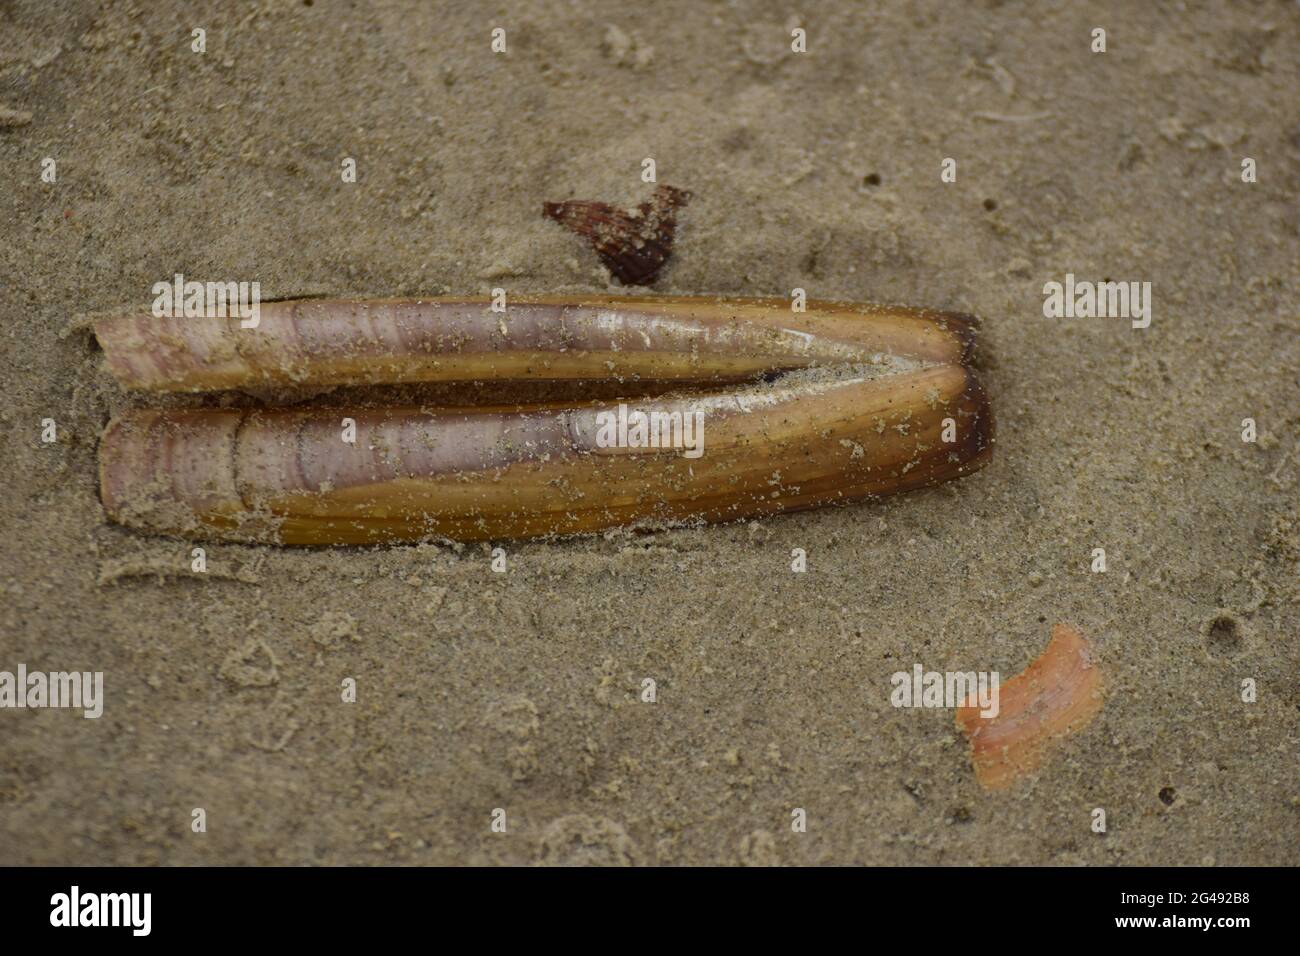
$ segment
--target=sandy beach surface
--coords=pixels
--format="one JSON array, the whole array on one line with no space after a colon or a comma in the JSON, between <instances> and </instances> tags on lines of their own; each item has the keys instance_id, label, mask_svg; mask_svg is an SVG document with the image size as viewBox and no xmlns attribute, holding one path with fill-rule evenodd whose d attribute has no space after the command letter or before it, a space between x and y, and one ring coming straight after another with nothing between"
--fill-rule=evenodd
<instances>
[{"instance_id":1,"label":"sandy beach surface","mask_svg":"<svg viewBox=\"0 0 1300 956\"><path fill-rule=\"evenodd\" d=\"M3 0L0 16L0 669L103 671L103 713L0 708L0 864L1300 864L1300 450L1300 203L1300 11L1291 3L806 3L682 0L651 3L37 2ZM85 316L149 303L152 284L172 278L259 280L263 298L622 291L584 243L540 214L544 200L643 201L645 157L661 181L690 191L672 259L651 292L789 296L909 304L974 313L984 320L979 364L999 422L993 463L968 479L888 500L735 524L504 545L507 571L491 570L492 544L317 549L209 545L206 574L190 571L190 541L141 535L109 523L98 498L96 444L111 414L159 399L128 393L108 373ZM1060 621L1087 635L1106 678L1104 708L1016 787L989 793L979 785L952 710L892 707L890 675L913 669L1022 671ZM1045 318L1043 286L1066 278L1150 282L1151 318Z\"/></svg>"}]
</instances>

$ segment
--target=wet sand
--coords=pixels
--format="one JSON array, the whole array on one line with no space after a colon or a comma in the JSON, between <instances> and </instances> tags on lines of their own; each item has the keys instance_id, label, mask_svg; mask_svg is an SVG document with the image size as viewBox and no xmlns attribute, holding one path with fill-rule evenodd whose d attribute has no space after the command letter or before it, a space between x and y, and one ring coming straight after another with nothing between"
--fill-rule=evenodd
<instances>
[{"instance_id":1,"label":"wet sand","mask_svg":"<svg viewBox=\"0 0 1300 956\"><path fill-rule=\"evenodd\" d=\"M1300 16L1291 4L1136 5L886 4L792 10L777 3L520 4L315 3L2 4L0 12L0 382L0 485L0 669L104 671L104 714L0 709L0 864L982 863L1255 865L1300 863L1298 615L1300 561L1297 90ZM108 523L97 498L96 443L111 414L144 402L112 381L84 321L91 312L149 304L152 284L172 278L259 280L263 297L622 291L583 242L541 215L544 200L644 201L643 158L654 157L659 181L690 190L672 259L651 292L810 296L970 311L984 318L980 363L1000 428L993 463L957 483L884 501L739 524L506 545L507 572L493 573L490 544L308 550L211 545L206 576L191 574L189 542L141 536ZM1016 788L981 790L951 710L891 707L890 675L908 669L1022 671L1061 620L1085 633L1107 678L1103 710ZM1042 287L1067 276L1151 282L1153 320L1045 318ZM790 54L790 30L802 26L809 52ZM505 27L507 52L490 52L492 27ZM1107 29L1107 52L1089 51L1095 26ZM40 442L44 418L57 422L58 442ZM206 29L206 53L190 51L193 28ZM1258 182L1240 181L1245 157L1256 160ZM207 833L191 831L193 808L206 810ZM807 573L789 570L795 548L807 552ZM957 160L956 182L939 179L944 158ZM1257 422L1258 441L1241 441L1243 418ZM807 832L791 832L793 809L806 810Z\"/></svg>"}]
</instances>

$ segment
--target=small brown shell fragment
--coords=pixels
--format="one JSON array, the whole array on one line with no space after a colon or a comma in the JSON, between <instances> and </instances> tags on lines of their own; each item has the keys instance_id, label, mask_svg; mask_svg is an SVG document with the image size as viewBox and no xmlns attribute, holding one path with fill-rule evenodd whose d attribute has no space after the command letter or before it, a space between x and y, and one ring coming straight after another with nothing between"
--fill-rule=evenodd
<instances>
[{"instance_id":1,"label":"small brown shell fragment","mask_svg":"<svg viewBox=\"0 0 1300 956\"><path fill-rule=\"evenodd\" d=\"M1050 644L1025 670L1001 686L997 716L982 718L978 704L958 708L955 725L969 738L977 781L987 790L1005 789L1039 766L1053 742L1086 726L1102 707L1102 672L1093 659L1090 644L1076 628L1063 623L1054 625Z\"/></svg>"},{"instance_id":2,"label":"small brown shell fragment","mask_svg":"<svg viewBox=\"0 0 1300 956\"><path fill-rule=\"evenodd\" d=\"M573 232L588 239L602 261L614 276L624 285L650 285L671 255L676 229L676 210L687 203L691 193L668 185L659 185L649 202L640 203L635 216L603 202L587 200L573 200L543 203L543 213Z\"/></svg>"}]
</instances>

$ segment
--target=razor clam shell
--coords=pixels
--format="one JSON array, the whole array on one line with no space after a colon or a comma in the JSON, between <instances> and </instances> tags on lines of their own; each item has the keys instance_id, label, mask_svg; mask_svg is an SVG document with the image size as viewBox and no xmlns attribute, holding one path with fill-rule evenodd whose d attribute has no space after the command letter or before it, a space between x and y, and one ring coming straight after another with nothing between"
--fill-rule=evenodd
<instances>
[{"instance_id":1,"label":"razor clam shell","mask_svg":"<svg viewBox=\"0 0 1300 956\"><path fill-rule=\"evenodd\" d=\"M111 372L127 387L163 391L205 391L242 388L491 380L556 379L724 383L754 380L766 372L874 361L901 371L920 363L963 363L974 344L975 320L967 315L906 308L808 302L807 312L793 313L787 300L695 297L513 297L506 312L492 312L488 297L375 300L291 300L261 304L259 326L241 329L240 318L159 318L148 314L101 317L94 326Z\"/></svg>"},{"instance_id":2,"label":"razor clam shell","mask_svg":"<svg viewBox=\"0 0 1300 956\"><path fill-rule=\"evenodd\" d=\"M987 399L972 371L959 365L937 365L891 375L797 372L776 381L702 396L663 396L628 404L641 410L704 412L704 452L691 460L675 449L597 447L595 415L616 403L534 405L510 409L366 409L133 411L112 421L101 444L101 496L112 519L147 531L205 538L310 545L375 543L438 536L461 540L510 539L588 532L633 524L725 521L871 497L929 485L968 473L988 461L994 436ZM942 421L950 416L959 424L956 444L941 441ZM341 418L356 420L356 444L342 442Z\"/></svg>"}]
</instances>

